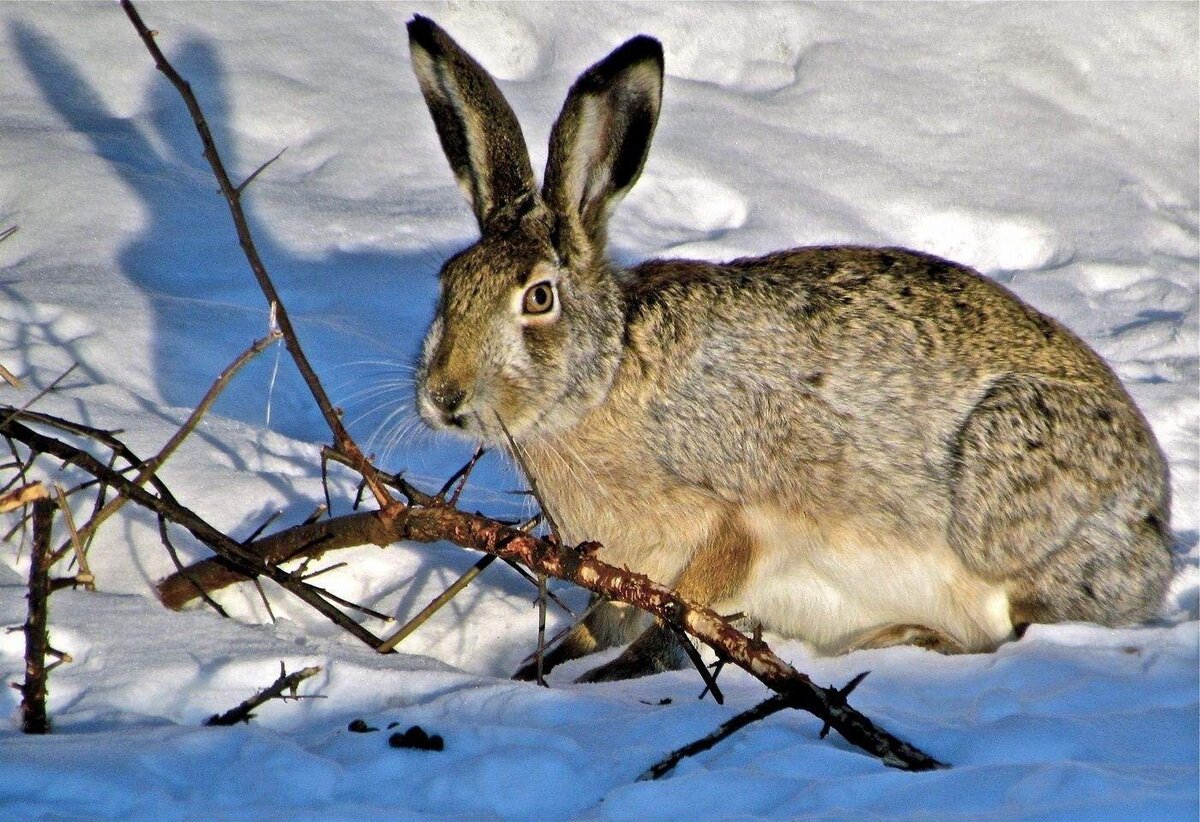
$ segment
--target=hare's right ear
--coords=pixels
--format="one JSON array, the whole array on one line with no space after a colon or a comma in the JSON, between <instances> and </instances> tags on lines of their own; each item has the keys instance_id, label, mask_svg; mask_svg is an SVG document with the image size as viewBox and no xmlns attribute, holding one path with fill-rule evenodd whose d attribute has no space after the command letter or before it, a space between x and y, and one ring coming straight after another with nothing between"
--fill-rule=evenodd
<instances>
[{"instance_id":1,"label":"hare's right ear","mask_svg":"<svg viewBox=\"0 0 1200 822\"><path fill-rule=\"evenodd\" d=\"M651 37L639 36L628 41L581 75L576 81L551 132L549 155L542 196L559 220L557 243L563 257L599 255L603 253L608 215L615 204L637 180L644 164L660 110L664 64L661 44Z\"/></svg>"},{"instance_id":2,"label":"hare's right ear","mask_svg":"<svg viewBox=\"0 0 1200 822\"><path fill-rule=\"evenodd\" d=\"M433 120L443 148L460 187L469 199L482 232L496 214L536 191L534 179L525 142L515 115L491 76L440 27L428 18L417 15L407 24L412 65Z\"/></svg>"}]
</instances>

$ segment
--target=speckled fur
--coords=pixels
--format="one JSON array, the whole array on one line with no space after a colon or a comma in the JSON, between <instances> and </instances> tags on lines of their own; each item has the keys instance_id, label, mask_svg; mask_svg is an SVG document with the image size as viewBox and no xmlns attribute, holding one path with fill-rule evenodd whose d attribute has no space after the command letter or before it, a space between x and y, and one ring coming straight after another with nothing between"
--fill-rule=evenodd
<instances>
[{"instance_id":1,"label":"speckled fur","mask_svg":"<svg viewBox=\"0 0 1200 822\"><path fill-rule=\"evenodd\" d=\"M660 259L615 272L604 257L606 215L639 173L657 117L662 65L656 42L638 37L579 78L553 131L546 185L538 192L530 172L512 172L492 184L470 158L495 155L442 140L456 173L481 178L468 191L512 186L481 219L482 239L445 264L439 308L419 370L418 404L428 423L504 445L497 417L512 431L570 541L598 540L606 561L641 571L703 604L747 616L826 652L907 642L946 652L990 650L1030 621L1086 620L1116 626L1155 615L1170 574L1167 466L1147 425L1110 369L1072 333L966 267L901 248L808 247L722 264ZM441 134L460 132L513 147L515 118L491 82L457 76L456 87L479 95L431 108ZM670 633L654 625L615 661L584 675L589 681L634 676L684 664ZM642 626L623 609L609 604L576 629L548 661L552 664L627 640ZM437 27L424 20L410 37L423 90L439 72L484 72ZM561 313L539 326L513 313L514 297L552 269Z\"/></svg>"}]
</instances>

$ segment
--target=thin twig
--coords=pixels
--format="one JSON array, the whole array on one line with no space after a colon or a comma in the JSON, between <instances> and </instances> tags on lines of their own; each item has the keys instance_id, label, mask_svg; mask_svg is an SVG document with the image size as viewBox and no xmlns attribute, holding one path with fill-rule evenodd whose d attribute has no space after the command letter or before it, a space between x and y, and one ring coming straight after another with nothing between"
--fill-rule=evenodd
<instances>
[{"instance_id":1,"label":"thin twig","mask_svg":"<svg viewBox=\"0 0 1200 822\"><path fill-rule=\"evenodd\" d=\"M8 418L0 422L0 428L20 413L28 410L42 398L54 390L59 384L63 380L77 368L79 363L75 362L63 372L48 385L42 389L24 404L18 408L10 411Z\"/></svg>"},{"instance_id":2,"label":"thin twig","mask_svg":"<svg viewBox=\"0 0 1200 822\"><path fill-rule=\"evenodd\" d=\"M645 781L656 780L673 770L679 762L688 757L707 751L732 734L752 723L765 718L792 706L789 697L780 694L776 694L756 706L735 716L723 723L711 733L674 751L641 774L636 781Z\"/></svg>"},{"instance_id":3,"label":"thin twig","mask_svg":"<svg viewBox=\"0 0 1200 822\"><path fill-rule=\"evenodd\" d=\"M283 700L305 698L313 698L312 696L302 697L297 694L298 685L304 680L315 675L323 669L319 665L304 668L291 674L287 674L283 662L280 662L280 676L270 685L232 709L222 714L211 716L204 724L208 726L231 726L240 723L247 723L254 717L253 710L273 699ZM284 693L290 691L290 695Z\"/></svg>"},{"instance_id":4,"label":"thin twig","mask_svg":"<svg viewBox=\"0 0 1200 822\"><path fill-rule=\"evenodd\" d=\"M252 580L254 586L267 613L268 617L273 624L277 622L277 619L260 578L256 577Z\"/></svg>"},{"instance_id":5,"label":"thin twig","mask_svg":"<svg viewBox=\"0 0 1200 822\"><path fill-rule=\"evenodd\" d=\"M381 641L378 649L382 652L390 651L419 628L439 610L465 588L497 558L493 555L486 554L416 615L390 636Z\"/></svg>"},{"instance_id":6,"label":"thin twig","mask_svg":"<svg viewBox=\"0 0 1200 822\"><path fill-rule=\"evenodd\" d=\"M752 723L766 718L784 709L798 707L787 696L776 694L758 705L737 715L724 723L711 733L702 738L677 749L641 774L636 781L646 781L658 779L668 773L683 759L707 751L732 734ZM868 670L857 675L840 689L827 689L844 705L846 699L869 674ZM830 726L827 721L819 734L819 738L823 739L829 734Z\"/></svg>"},{"instance_id":7,"label":"thin twig","mask_svg":"<svg viewBox=\"0 0 1200 822\"><path fill-rule=\"evenodd\" d=\"M287 149L286 146L271 158L263 163L248 176L240 185L236 186L235 191L240 196L244 191L259 175L280 158Z\"/></svg>"},{"instance_id":8,"label":"thin twig","mask_svg":"<svg viewBox=\"0 0 1200 822\"><path fill-rule=\"evenodd\" d=\"M108 486L97 481L98 487L93 502L93 506L89 519L97 515L107 503ZM84 551L89 551L96 537L97 531L93 530L83 542ZM115 467L118 456L115 452L110 455L108 462L109 469ZM72 489L68 494L83 490L83 484ZM126 470L133 470L134 466L128 466Z\"/></svg>"},{"instance_id":9,"label":"thin twig","mask_svg":"<svg viewBox=\"0 0 1200 822\"><path fill-rule=\"evenodd\" d=\"M388 615L336 595L326 589L315 586L310 586L320 595L339 604L373 618L388 623L394 623L395 619ZM388 651L377 644L375 649L381 653ZM315 575L310 575L303 578L305 582Z\"/></svg>"},{"instance_id":10,"label":"thin twig","mask_svg":"<svg viewBox=\"0 0 1200 822\"><path fill-rule=\"evenodd\" d=\"M458 501L471 473L481 458L486 452L486 447L480 443L469 460L449 478L439 491L436 498L453 507L457 506ZM458 484L449 500L446 500L447 495L456 483Z\"/></svg>"},{"instance_id":11,"label":"thin twig","mask_svg":"<svg viewBox=\"0 0 1200 822\"><path fill-rule=\"evenodd\" d=\"M99 478L136 503L182 526L220 555L222 563L243 578L265 575L306 602L336 624L372 648L377 648L379 639L328 602L320 593L302 580L266 561L245 546L219 531L206 521L182 505L166 490L161 490L157 497L118 472L110 469L87 452L53 438L42 435L13 420L0 429L35 451L56 456Z\"/></svg>"},{"instance_id":12,"label":"thin twig","mask_svg":"<svg viewBox=\"0 0 1200 822\"><path fill-rule=\"evenodd\" d=\"M160 538L179 574L191 584L203 601L224 618L229 618L229 614L212 598L204 587L194 580L189 570L183 566L176 550L169 536L166 519L161 513L157 517L159 528Z\"/></svg>"},{"instance_id":13,"label":"thin twig","mask_svg":"<svg viewBox=\"0 0 1200 822\"><path fill-rule=\"evenodd\" d=\"M307 566L311 558L306 558L302 565L301 576L305 581L310 581L313 579L331 572L340 568L347 567L349 563L343 562L338 562L311 572L307 572ZM394 618L384 615L379 615L379 618L394 622ZM363 612L368 612L373 615L377 612L370 612L368 608Z\"/></svg>"},{"instance_id":14,"label":"thin twig","mask_svg":"<svg viewBox=\"0 0 1200 822\"><path fill-rule=\"evenodd\" d=\"M23 382L4 366L0 363L0 379L2 379L12 387L18 390L23 390L24 386ZM0 240L4 239L0 236Z\"/></svg>"},{"instance_id":15,"label":"thin twig","mask_svg":"<svg viewBox=\"0 0 1200 822\"><path fill-rule=\"evenodd\" d=\"M511 451L530 485L530 491L539 505L549 527L552 536L557 543L564 545L557 520L547 505L539 487L536 476L527 463L518 445L498 412L495 417L510 446Z\"/></svg>"},{"instance_id":16,"label":"thin twig","mask_svg":"<svg viewBox=\"0 0 1200 822\"><path fill-rule=\"evenodd\" d=\"M141 465L136 476L132 481L133 485L140 486L156 473L182 443L193 431L234 377L243 367L279 338L278 332L272 330L265 336L255 341L232 361L217 377L197 406L156 455ZM127 495L119 495L101 509L79 531L85 539L90 538L104 521L123 507L128 500Z\"/></svg>"},{"instance_id":17,"label":"thin twig","mask_svg":"<svg viewBox=\"0 0 1200 822\"><path fill-rule=\"evenodd\" d=\"M547 578L545 574L538 574L538 639L535 654L536 665L535 672L535 683L544 688L549 687L544 677L545 669L544 665L546 645L547 587Z\"/></svg>"},{"instance_id":18,"label":"thin twig","mask_svg":"<svg viewBox=\"0 0 1200 822\"><path fill-rule=\"evenodd\" d=\"M7 493L0 497L0 513L4 513L21 508L39 499L45 499L49 497L41 482L36 481L26 484Z\"/></svg>"},{"instance_id":19,"label":"thin twig","mask_svg":"<svg viewBox=\"0 0 1200 822\"><path fill-rule=\"evenodd\" d=\"M83 584L86 590L95 591L94 577L87 563L87 552L75 523L65 492L61 485L55 484L54 487L58 504L69 532L69 543L73 547L78 568L75 578L78 583ZM52 562L57 561L58 557L54 555Z\"/></svg>"},{"instance_id":20,"label":"thin twig","mask_svg":"<svg viewBox=\"0 0 1200 822\"><path fill-rule=\"evenodd\" d=\"M715 675L709 669L690 639L682 629L675 625L671 625L670 627L681 647L705 683L705 688L698 698L703 699L706 694L711 693L715 702L719 705L724 705L724 695L717 684Z\"/></svg>"},{"instance_id":21,"label":"thin twig","mask_svg":"<svg viewBox=\"0 0 1200 822\"><path fill-rule=\"evenodd\" d=\"M273 513L266 517L260 525L256 527L254 531L243 540L244 544L252 542L260 536L269 526L283 515L283 511L277 508Z\"/></svg>"},{"instance_id":22,"label":"thin twig","mask_svg":"<svg viewBox=\"0 0 1200 822\"><path fill-rule=\"evenodd\" d=\"M588 618L594 611L607 602L604 598L596 597L580 615L546 642L546 648L552 648L576 627ZM518 666L523 666L534 660L539 651L535 650L522 659Z\"/></svg>"},{"instance_id":23,"label":"thin twig","mask_svg":"<svg viewBox=\"0 0 1200 822\"><path fill-rule=\"evenodd\" d=\"M519 574L525 580L536 587L538 585L536 576L518 563L506 558L505 560L506 564ZM546 593L547 597L569 616L574 617L574 611L559 597L547 587ZM525 530L523 527L518 530Z\"/></svg>"}]
</instances>

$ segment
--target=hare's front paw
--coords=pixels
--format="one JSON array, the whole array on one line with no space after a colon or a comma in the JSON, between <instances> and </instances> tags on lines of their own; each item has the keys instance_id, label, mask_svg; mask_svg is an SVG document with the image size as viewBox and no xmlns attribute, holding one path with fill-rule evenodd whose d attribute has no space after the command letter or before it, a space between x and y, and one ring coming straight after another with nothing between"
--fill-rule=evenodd
<instances>
[{"instance_id":1,"label":"hare's front paw","mask_svg":"<svg viewBox=\"0 0 1200 822\"><path fill-rule=\"evenodd\" d=\"M657 622L648 628L615 659L610 662L592 669L575 680L580 683L591 683L633 679L682 668L687 665L687 657L673 631L661 623Z\"/></svg>"},{"instance_id":2,"label":"hare's front paw","mask_svg":"<svg viewBox=\"0 0 1200 822\"><path fill-rule=\"evenodd\" d=\"M630 657L626 652L609 663L595 667L576 679L576 683L594 683L615 681L638 678L676 669L680 666L664 666L657 660L640 657Z\"/></svg>"}]
</instances>

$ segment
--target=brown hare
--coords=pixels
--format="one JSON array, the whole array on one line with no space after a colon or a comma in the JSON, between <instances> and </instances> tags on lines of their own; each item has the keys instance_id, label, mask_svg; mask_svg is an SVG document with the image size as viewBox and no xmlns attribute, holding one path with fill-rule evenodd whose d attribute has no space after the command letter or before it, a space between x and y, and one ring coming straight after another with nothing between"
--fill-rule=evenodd
<instances>
[{"instance_id":1,"label":"brown hare","mask_svg":"<svg viewBox=\"0 0 1200 822\"><path fill-rule=\"evenodd\" d=\"M946 652L988 652L1032 622L1082 620L1115 626L1155 615L1171 572L1166 465L1149 427L1113 373L1077 336L971 269L900 248L813 247L722 263L656 259L619 271L605 256L607 218L641 173L659 112L663 77L662 46L647 36L633 38L578 77L552 130L544 183L538 188L518 121L490 75L433 22L418 15L408 25L413 67L455 177L472 205L482 237L444 263L438 309L425 341L417 379L418 409L428 424L508 448L507 427L569 540L602 542L602 559L645 574L722 613L740 612L770 630L806 641L823 653L910 643ZM548 656L549 665L633 640L619 657L582 677L592 681L633 677L678 667L686 660L672 632L615 603L604 603Z\"/></svg>"}]
</instances>

